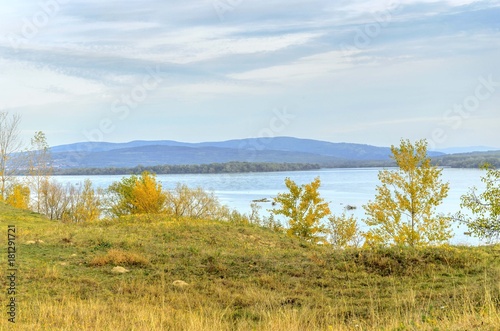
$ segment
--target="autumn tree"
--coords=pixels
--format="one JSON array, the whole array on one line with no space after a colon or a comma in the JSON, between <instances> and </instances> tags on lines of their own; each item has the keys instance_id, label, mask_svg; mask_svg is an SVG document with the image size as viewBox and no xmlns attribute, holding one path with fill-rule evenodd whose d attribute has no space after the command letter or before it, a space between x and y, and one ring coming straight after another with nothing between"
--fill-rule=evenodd
<instances>
[{"instance_id":1,"label":"autumn tree","mask_svg":"<svg viewBox=\"0 0 500 331\"><path fill-rule=\"evenodd\" d=\"M139 176L135 175L123 178L120 182L113 183L108 189L110 196L110 213L115 216L120 216L134 214L159 214L164 212L167 195L162 189L161 183L158 182L155 175L148 172L144 172Z\"/></svg>"},{"instance_id":2,"label":"autumn tree","mask_svg":"<svg viewBox=\"0 0 500 331\"><path fill-rule=\"evenodd\" d=\"M102 201L101 197L104 193L99 189L94 189L90 180L86 179L82 185L75 186L71 186L68 193L69 202L66 208L66 210L63 216L63 220L79 223L82 222L90 222L98 220L100 218L102 210Z\"/></svg>"},{"instance_id":3,"label":"autumn tree","mask_svg":"<svg viewBox=\"0 0 500 331\"><path fill-rule=\"evenodd\" d=\"M367 217L364 221L371 229L365 234L366 244L390 244L416 246L441 243L451 238L450 219L443 216L435 215L435 209L448 194L449 187L448 183L443 183L440 178L443 170L431 165L431 161L427 154L427 142L423 140L417 141L414 145L408 140L402 140L399 147L391 146L392 158L397 162L398 170L380 170L378 177L382 184L376 188L377 193L374 201L370 201L364 207Z\"/></svg>"},{"instance_id":4,"label":"autumn tree","mask_svg":"<svg viewBox=\"0 0 500 331\"><path fill-rule=\"evenodd\" d=\"M361 235L361 231L359 227L358 222L354 215L348 215L344 212L341 216L332 215L328 217L327 227L326 231L328 235L327 240L334 248L343 249L350 247L356 247L360 246L362 236Z\"/></svg>"},{"instance_id":5,"label":"autumn tree","mask_svg":"<svg viewBox=\"0 0 500 331\"><path fill-rule=\"evenodd\" d=\"M11 115L7 112L0 112L0 201L4 201L7 193L9 181L16 170L17 166L14 162L15 160L14 155L21 150L22 144L20 137L20 130L19 126L21 119L20 115L16 114Z\"/></svg>"},{"instance_id":6,"label":"autumn tree","mask_svg":"<svg viewBox=\"0 0 500 331\"><path fill-rule=\"evenodd\" d=\"M69 202L70 204L69 193L68 194L69 188L68 184L66 186L54 180L48 180L42 182L41 188L40 201L40 213L45 215L52 220L61 220L66 212Z\"/></svg>"},{"instance_id":7,"label":"autumn tree","mask_svg":"<svg viewBox=\"0 0 500 331\"><path fill-rule=\"evenodd\" d=\"M196 219L212 219L220 217L223 209L219 201L213 193L207 192L200 187L192 189L183 184L178 184L175 189L167 193L167 209L169 213L176 217L186 217Z\"/></svg>"},{"instance_id":8,"label":"autumn tree","mask_svg":"<svg viewBox=\"0 0 500 331\"><path fill-rule=\"evenodd\" d=\"M30 191L28 186L21 184L17 183L12 186L6 200L6 203L16 208L23 209L28 209L29 205L30 195Z\"/></svg>"},{"instance_id":9,"label":"autumn tree","mask_svg":"<svg viewBox=\"0 0 500 331\"><path fill-rule=\"evenodd\" d=\"M478 194L477 188L473 187L469 192L461 197L461 207L469 210L472 215L466 215L460 212L457 216L458 220L467 225L471 233L482 239L485 239L489 241L498 240L500 236L500 170L486 165L482 167L486 171L486 175L480 179L485 184L485 188L483 192Z\"/></svg>"},{"instance_id":10,"label":"autumn tree","mask_svg":"<svg viewBox=\"0 0 500 331\"><path fill-rule=\"evenodd\" d=\"M35 204L34 208L36 212L41 212L41 197L43 184L49 180L52 173L51 157L48 143L45 134L39 130L31 140L31 145L30 149L26 154L28 158L28 173L29 175L28 179L33 191L35 195Z\"/></svg>"},{"instance_id":11,"label":"autumn tree","mask_svg":"<svg viewBox=\"0 0 500 331\"><path fill-rule=\"evenodd\" d=\"M286 193L279 193L273 200L278 207L269 211L275 215L283 215L287 220L289 227L286 233L290 236L297 237L315 243L324 241L324 237L318 236L325 231L325 227L321 224L321 220L330 214L330 210L328 204L324 199L320 197L319 188L321 183L319 176L310 183L299 186L289 178L285 178L285 184L289 191Z\"/></svg>"}]
</instances>

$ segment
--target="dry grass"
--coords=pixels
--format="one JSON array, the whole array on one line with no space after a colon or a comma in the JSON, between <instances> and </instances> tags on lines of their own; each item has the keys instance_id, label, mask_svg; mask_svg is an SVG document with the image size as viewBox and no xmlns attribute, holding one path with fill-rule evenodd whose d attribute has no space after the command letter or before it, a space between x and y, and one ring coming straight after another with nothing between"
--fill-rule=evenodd
<instances>
[{"instance_id":1,"label":"dry grass","mask_svg":"<svg viewBox=\"0 0 500 331\"><path fill-rule=\"evenodd\" d=\"M7 224L16 223L20 237L18 244L18 313L15 326L8 323L6 315L0 319L0 330L222 330L254 330L259 331L292 330L500 330L500 264L496 247L449 247L418 249L395 249L335 251L327 247L313 246L261 228L217 222L158 220L154 222L139 222L132 218L119 221L76 225L51 222L35 215L15 211L0 204L0 223L4 229ZM125 265L131 272L124 274L112 274L109 265ZM190 285L180 289L172 284L176 280L186 281ZM43 240L38 244L26 245L27 240ZM6 265L4 254L0 263Z\"/></svg>"},{"instance_id":2,"label":"dry grass","mask_svg":"<svg viewBox=\"0 0 500 331\"><path fill-rule=\"evenodd\" d=\"M129 302L117 296L106 300L81 300L73 298L65 298L61 301L47 300L43 298L35 299L25 304L19 317L22 322L18 323L16 330L149 330L184 330L188 331L215 330L221 331L238 330L274 331L279 330L295 331L312 330L357 330L453 330L457 331L482 330L497 331L500 324L499 310L493 302L484 302L480 310L469 302L451 309L447 307L421 307L417 309L404 309L389 313L380 314L374 297L373 307L368 307L375 312L369 318L353 315L348 319L342 318L337 308L332 307L325 309L296 309L288 307L257 311L259 318L244 318L235 316L230 307L219 309L212 307L200 307L186 296L184 300L192 305L192 309L180 309L171 303L163 302L152 304L149 300ZM3 320L0 325L6 331L6 325ZM395 297L394 301L404 299Z\"/></svg>"},{"instance_id":3,"label":"dry grass","mask_svg":"<svg viewBox=\"0 0 500 331\"><path fill-rule=\"evenodd\" d=\"M150 264L149 260L143 256L139 254L125 251L118 249L110 249L106 254L94 256L89 263L92 266L116 265L137 266L146 266Z\"/></svg>"}]
</instances>

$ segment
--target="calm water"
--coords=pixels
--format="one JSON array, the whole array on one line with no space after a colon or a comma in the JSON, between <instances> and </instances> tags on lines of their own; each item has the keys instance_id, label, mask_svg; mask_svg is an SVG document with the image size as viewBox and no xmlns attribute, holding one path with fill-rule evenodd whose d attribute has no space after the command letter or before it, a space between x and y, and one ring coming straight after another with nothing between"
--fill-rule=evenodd
<instances>
[{"instance_id":1,"label":"calm water","mask_svg":"<svg viewBox=\"0 0 500 331\"><path fill-rule=\"evenodd\" d=\"M171 189L178 183L182 183L192 187L201 187L206 190L213 191L222 203L241 212L249 212L251 200L266 198L271 198L277 194L286 190L284 183L285 177L289 177L298 184L310 183L315 177L320 176L321 182L320 193L325 200L330 202L330 207L333 213L338 214L342 213L346 205L356 206L356 210L350 211L361 220L364 216L362 205L373 199L375 195L375 188L379 183L377 175L380 169L374 168L365 168L361 169L326 169L310 171L268 173L176 175L157 175L164 188ZM482 189L481 177L483 172L476 169L447 169L443 170L442 180L450 182L450 190L448 196L437 211L444 213L456 213L460 207L460 196L466 193L470 187L475 186ZM123 176L55 176L57 180L76 184L88 177L97 187L108 187L112 182L120 180ZM455 238L451 241L456 244L478 244L478 240L464 235L465 227L454 227ZM261 203L262 209L260 214L267 214L266 209L271 207L271 203Z\"/></svg>"}]
</instances>

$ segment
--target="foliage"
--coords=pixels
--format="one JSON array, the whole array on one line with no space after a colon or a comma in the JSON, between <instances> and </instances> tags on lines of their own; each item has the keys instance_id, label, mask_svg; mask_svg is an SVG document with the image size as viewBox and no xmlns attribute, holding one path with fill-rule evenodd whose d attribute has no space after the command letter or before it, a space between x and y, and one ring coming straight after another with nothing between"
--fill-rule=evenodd
<instances>
[{"instance_id":1,"label":"foliage","mask_svg":"<svg viewBox=\"0 0 500 331\"><path fill-rule=\"evenodd\" d=\"M498 240L500 236L500 170L492 168L484 165L483 169L486 170L486 175L480 179L485 185L485 191L477 195L477 188L472 188L469 193L461 196L461 208L466 208L470 210L473 216L467 216L459 213L457 218L468 226L470 232L479 237L491 241L496 239Z\"/></svg>"},{"instance_id":2,"label":"foliage","mask_svg":"<svg viewBox=\"0 0 500 331\"><path fill-rule=\"evenodd\" d=\"M159 214L164 213L167 195L163 192L161 184L156 180L156 176L147 172L143 172L140 177L136 180L132 190L132 204L134 207L134 214Z\"/></svg>"},{"instance_id":3,"label":"foliage","mask_svg":"<svg viewBox=\"0 0 500 331\"><path fill-rule=\"evenodd\" d=\"M436 163L438 165L442 166L446 166L456 168L478 168L482 165L487 163L491 165L496 168L500 168L500 151L489 151L487 152L479 152L463 153L446 155L432 158Z\"/></svg>"},{"instance_id":4,"label":"foliage","mask_svg":"<svg viewBox=\"0 0 500 331\"><path fill-rule=\"evenodd\" d=\"M131 168L88 168L66 169L58 169L55 174L66 175L124 175L139 174L146 171L158 174L205 174L228 173L274 172L283 171L289 171L312 170L321 168L318 164L296 163L238 162L229 162L225 163L194 164L184 165L169 165L147 166L139 166Z\"/></svg>"},{"instance_id":5,"label":"foliage","mask_svg":"<svg viewBox=\"0 0 500 331\"><path fill-rule=\"evenodd\" d=\"M361 231L358 225L356 218L352 215L347 216L345 212L340 216L330 215L332 216L328 217L327 230L328 236L327 240L334 248L338 248L343 249L350 247L359 247L361 240Z\"/></svg>"},{"instance_id":6,"label":"foliage","mask_svg":"<svg viewBox=\"0 0 500 331\"><path fill-rule=\"evenodd\" d=\"M251 210L250 214L242 214L235 210L231 211L227 210L227 216L220 219L236 224L255 225L264 228L266 228L275 232L284 232L285 229L279 221L275 220L274 215L264 216L260 215L260 210L263 208L256 202L252 202L250 205Z\"/></svg>"},{"instance_id":7,"label":"foliage","mask_svg":"<svg viewBox=\"0 0 500 331\"><path fill-rule=\"evenodd\" d=\"M289 236L301 238L309 242L317 243L325 240L318 235L324 232L325 228L321 224L321 220L330 214L330 210L328 205L320 195L318 190L321 183L319 177L316 177L311 183L298 186L294 181L289 178L285 178L285 184L289 191L288 193L280 193L273 199L275 204L278 204L279 208L270 210L273 215L282 215L286 217L289 225L287 232Z\"/></svg>"},{"instance_id":8,"label":"foliage","mask_svg":"<svg viewBox=\"0 0 500 331\"><path fill-rule=\"evenodd\" d=\"M82 185L77 185L79 187L71 186L68 192L68 196L69 202L62 220L74 222L90 222L99 220L103 203L101 197L103 194L102 190L97 189L97 190L92 187L92 182L87 178Z\"/></svg>"},{"instance_id":9,"label":"foliage","mask_svg":"<svg viewBox=\"0 0 500 331\"><path fill-rule=\"evenodd\" d=\"M48 180L42 182L41 188L40 201L40 213L45 215L52 220L62 220L67 209L67 207L70 201L68 192L71 188L69 186L65 186L58 182L54 180Z\"/></svg>"},{"instance_id":10,"label":"foliage","mask_svg":"<svg viewBox=\"0 0 500 331\"><path fill-rule=\"evenodd\" d=\"M28 186L20 184L14 184L11 188L6 200L6 203L16 208L23 209L28 209L29 205L30 194L30 190Z\"/></svg>"},{"instance_id":11,"label":"foliage","mask_svg":"<svg viewBox=\"0 0 500 331\"><path fill-rule=\"evenodd\" d=\"M446 242L451 236L449 218L434 215L435 209L448 194L449 187L448 183L443 183L440 179L442 169L432 166L430 159L427 155L427 142L423 140L417 141L414 146L409 140L401 140L400 147L391 146L392 156L400 169L394 171L386 170L380 171L378 177L383 185L377 187L377 193L374 201L370 201L364 208L368 217L365 221L367 225L372 227L365 235L366 245L380 245L389 244L418 246Z\"/></svg>"},{"instance_id":12,"label":"foliage","mask_svg":"<svg viewBox=\"0 0 500 331\"><path fill-rule=\"evenodd\" d=\"M166 201L166 207L169 213L176 217L186 217L194 219L215 219L221 216L223 213L222 207L213 193L209 193L200 188L190 189L187 185L181 184L177 184L176 188L171 192L168 193Z\"/></svg>"},{"instance_id":13,"label":"foliage","mask_svg":"<svg viewBox=\"0 0 500 331\"><path fill-rule=\"evenodd\" d=\"M124 215L139 214L160 214L165 212L165 204L167 199L167 195L162 189L161 183L157 182L155 175L145 171L139 176L134 175L129 177L125 177L119 182L114 183L107 189L110 196L110 213L115 216L119 217Z\"/></svg>"}]
</instances>

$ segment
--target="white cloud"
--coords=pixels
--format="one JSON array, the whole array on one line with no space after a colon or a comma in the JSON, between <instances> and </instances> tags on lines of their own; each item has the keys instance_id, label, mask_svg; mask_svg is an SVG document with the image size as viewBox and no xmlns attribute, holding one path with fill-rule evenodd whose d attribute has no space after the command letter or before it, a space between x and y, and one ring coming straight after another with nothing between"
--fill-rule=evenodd
<instances>
[{"instance_id":1,"label":"white cloud","mask_svg":"<svg viewBox=\"0 0 500 331\"><path fill-rule=\"evenodd\" d=\"M35 114L79 111L81 122L77 126L94 127L101 117L109 116L110 103L123 91L128 92L141 81L149 68L161 67L163 82L140 109L149 114L160 109L195 112L200 104L204 112L217 110L221 114L232 114L235 105L243 106L249 119L270 106L296 106L298 116L303 116L304 122L290 127L291 134L330 138L332 126L348 140L363 132L364 136L356 139L377 142L390 135L391 126L402 132L430 126L433 119L474 87L478 76L491 73L500 76L498 57L500 23L495 17L500 1L442 0L413 0L401 2L400 9L364 46L356 45L354 37L377 19L373 14L394 7L389 1L266 0L244 1L225 14L225 19L220 21L211 1L203 0L185 2L157 0L131 1L76 0L61 5L59 12L32 37L25 40L15 50L5 34L0 34L0 89L6 93L0 102L0 107L30 112L33 125L44 123L45 117ZM39 3L17 2L1 2L0 7L0 30L21 36L23 24L41 9ZM217 139L208 137L211 117L207 116L191 131L201 136L190 140ZM351 45L351 51L342 51L341 44ZM52 132L58 132L53 123L47 125ZM367 122L359 130L359 118ZM470 123L479 128L481 119Z\"/></svg>"},{"instance_id":2,"label":"white cloud","mask_svg":"<svg viewBox=\"0 0 500 331\"><path fill-rule=\"evenodd\" d=\"M270 67L266 68L258 69L247 72L233 74L228 76L237 79L281 83L301 82L308 81L331 75L336 71L352 67L352 65L344 56L341 51L332 51L328 52L304 57L294 62Z\"/></svg>"},{"instance_id":3,"label":"white cloud","mask_svg":"<svg viewBox=\"0 0 500 331\"><path fill-rule=\"evenodd\" d=\"M100 92L104 89L102 85L90 82L84 79L72 77L56 73L50 70L28 66L12 61L7 61L0 59L0 70L2 74L0 77L0 89L4 95L0 101L0 107L7 108L14 108L28 106L42 105L68 101L77 96L88 95L92 95Z\"/></svg>"}]
</instances>

